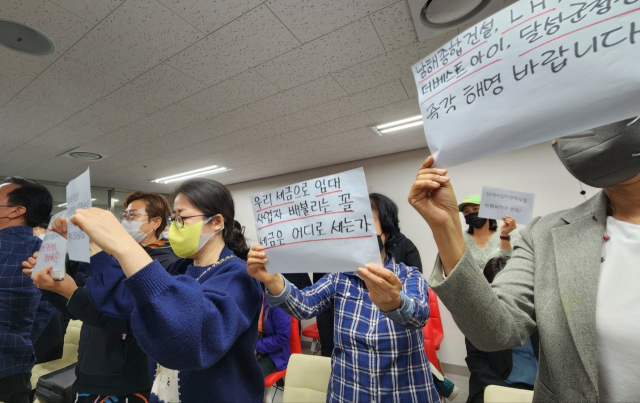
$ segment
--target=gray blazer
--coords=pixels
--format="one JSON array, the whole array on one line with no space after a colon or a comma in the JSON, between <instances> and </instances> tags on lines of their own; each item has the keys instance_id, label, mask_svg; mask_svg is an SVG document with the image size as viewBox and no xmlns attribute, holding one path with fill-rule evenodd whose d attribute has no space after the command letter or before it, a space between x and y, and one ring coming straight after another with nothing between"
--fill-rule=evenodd
<instances>
[{"instance_id":1,"label":"gray blazer","mask_svg":"<svg viewBox=\"0 0 640 403\"><path fill-rule=\"evenodd\" d=\"M467 249L462 260L445 280L439 260L428 283L452 314L458 327L476 347L485 351L497 351L523 345L533 332L539 330L540 342L539 371L534 390L534 402L552 401L557 402L598 401L598 384L596 322L596 301L603 240L602 232L606 222L607 197L602 192L576 208L532 220L525 230L521 231L522 238L515 246L512 257L503 271L498 274L491 286L486 280L476 262ZM598 223L593 220L592 213L596 216Z\"/></svg>"}]
</instances>

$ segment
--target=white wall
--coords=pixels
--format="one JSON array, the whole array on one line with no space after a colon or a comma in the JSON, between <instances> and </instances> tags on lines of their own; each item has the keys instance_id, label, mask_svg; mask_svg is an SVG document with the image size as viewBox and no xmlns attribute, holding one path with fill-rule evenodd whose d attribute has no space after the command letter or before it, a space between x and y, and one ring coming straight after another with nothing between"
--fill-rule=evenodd
<instances>
[{"instance_id":1,"label":"white wall","mask_svg":"<svg viewBox=\"0 0 640 403\"><path fill-rule=\"evenodd\" d=\"M246 234L251 245L255 243L257 238L249 195L262 191L359 167L364 168L370 192L380 192L393 199L400 207L400 224L402 232L417 245L422 258L425 274L428 278L437 252L429 227L405 200L419 167L429 154L427 148L385 156L336 165L228 186L236 202L236 219L246 226ZM473 162L450 168L449 175L459 200L468 195L480 193L484 185L532 193L536 195L534 215L542 215L575 206L583 201L578 183L564 168L548 142L494 157ZM444 363L466 366L464 359L466 355L464 339L446 308L441 304L445 337L439 353L440 360ZM595 189L585 188L588 197L595 194Z\"/></svg>"}]
</instances>

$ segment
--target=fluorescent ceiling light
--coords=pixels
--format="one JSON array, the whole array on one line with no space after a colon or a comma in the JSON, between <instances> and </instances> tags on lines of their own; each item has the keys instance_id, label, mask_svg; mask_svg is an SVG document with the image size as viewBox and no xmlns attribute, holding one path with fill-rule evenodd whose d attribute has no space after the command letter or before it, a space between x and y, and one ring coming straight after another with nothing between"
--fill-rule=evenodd
<instances>
[{"instance_id":1,"label":"fluorescent ceiling light","mask_svg":"<svg viewBox=\"0 0 640 403\"><path fill-rule=\"evenodd\" d=\"M68 204L67 203L63 203L56 206L57 207L64 207ZM91 201L95 201L98 199L92 198Z\"/></svg>"},{"instance_id":2,"label":"fluorescent ceiling light","mask_svg":"<svg viewBox=\"0 0 640 403\"><path fill-rule=\"evenodd\" d=\"M413 127L422 125L422 119L421 115L420 115L400 120L377 126L372 128L378 135L381 135L398 131Z\"/></svg>"},{"instance_id":3,"label":"fluorescent ceiling light","mask_svg":"<svg viewBox=\"0 0 640 403\"><path fill-rule=\"evenodd\" d=\"M229 171L230 169L223 167L219 167L216 165L207 167L178 174L153 180L151 182L167 184L173 182L180 181L196 177L206 176L218 173Z\"/></svg>"},{"instance_id":4,"label":"fluorescent ceiling light","mask_svg":"<svg viewBox=\"0 0 640 403\"><path fill-rule=\"evenodd\" d=\"M119 202L119 199L112 199L113 202Z\"/></svg>"}]
</instances>

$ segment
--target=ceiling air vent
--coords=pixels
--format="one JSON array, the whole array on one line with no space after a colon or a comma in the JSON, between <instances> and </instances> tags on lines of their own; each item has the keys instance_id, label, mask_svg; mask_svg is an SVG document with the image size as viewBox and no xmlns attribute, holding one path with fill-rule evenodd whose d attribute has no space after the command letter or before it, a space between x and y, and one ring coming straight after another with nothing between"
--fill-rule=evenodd
<instances>
[{"instance_id":1,"label":"ceiling air vent","mask_svg":"<svg viewBox=\"0 0 640 403\"><path fill-rule=\"evenodd\" d=\"M55 46L52 40L43 33L36 29L20 22L6 19L0 18L0 44L16 51L41 56L46 55L51 53L55 50Z\"/></svg>"},{"instance_id":2,"label":"ceiling air vent","mask_svg":"<svg viewBox=\"0 0 640 403\"><path fill-rule=\"evenodd\" d=\"M57 157L71 158L83 160L89 162L94 162L102 160L108 156L102 154L98 154L93 152L88 151L79 149L73 149L61 154Z\"/></svg>"},{"instance_id":3,"label":"ceiling air vent","mask_svg":"<svg viewBox=\"0 0 640 403\"><path fill-rule=\"evenodd\" d=\"M503 7L503 0L408 0L414 23L420 41L424 42L461 25L470 26L488 17L498 11Z\"/></svg>"}]
</instances>

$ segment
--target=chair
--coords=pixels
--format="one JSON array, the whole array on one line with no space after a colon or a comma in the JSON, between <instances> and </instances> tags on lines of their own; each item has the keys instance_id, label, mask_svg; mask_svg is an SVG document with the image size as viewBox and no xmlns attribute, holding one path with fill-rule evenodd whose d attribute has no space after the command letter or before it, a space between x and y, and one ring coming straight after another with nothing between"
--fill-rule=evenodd
<instances>
[{"instance_id":1,"label":"chair","mask_svg":"<svg viewBox=\"0 0 640 403\"><path fill-rule=\"evenodd\" d=\"M439 307L438 298L434 291L428 289L429 300L430 314L429 320L432 324L432 328L433 340L436 351L440 349L440 345L444 337L443 328Z\"/></svg>"},{"instance_id":2,"label":"chair","mask_svg":"<svg viewBox=\"0 0 640 403\"><path fill-rule=\"evenodd\" d=\"M331 359L327 357L297 354L292 354L289 361L288 366L289 373L287 376L287 383L284 392L283 399L283 403L305 403L310 402L325 403L327 398L327 394L329 379L331 375Z\"/></svg>"},{"instance_id":3,"label":"chair","mask_svg":"<svg viewBox=\"0 0 640 403\"><path fill-rule=\"evenodd\" d=\"M302 354L301 345L299 331L299 322L295 317L291 317L291 328L290 339L289 343L290 345L290 350L292 354ZM281 371L277 371L270 374L265 377L265 388L269 388L273 386L277 381L281 379L285 376L287 372L287 367ZM278 390L283 390L283 388L276 385L274 394L272 400Z\"/></svg>"},{"instance_id":4,"label":"chair","mask_svg":"<svg viewBox=\"0 0 640 403\"><path fill-rule=\"evenodd\" d=\"M316 354L316 353L321 350L317 347L320 340L319 332L317 322L314 323L305 327L302 331L303 336L311 338L312 340L311 350L312 354Z\"/></svg>"},{"instance_id":5,"label":"chair","mask_svg":"<svg viewBox=\"0 0 640 403\"><path fill-rule=\"evenodd\" d=\"M533 400L533 391L505 387L494 385L490 385L485 388L484 395L484 401L487 403L531 403Z\"/></svg>"},{"instance_id":6,"label":"chair","mask_svg":"<svg viewBox=\"0 0 640 403\"><path fill-rule=\"evenodd\" d=\"M80 335L80 331L82 326L82 322L78 320L71 320L68 324L64 338L63 356L59 359L44 363L35 365L32 370L31 383L33 388L35 388L40 377L77 362L78 354L78 348Z\"/></svg>"}]
</instances>

